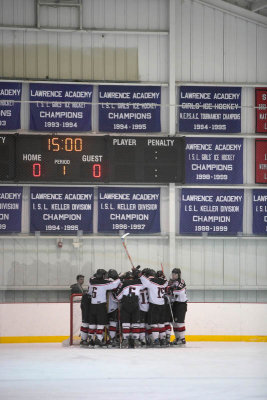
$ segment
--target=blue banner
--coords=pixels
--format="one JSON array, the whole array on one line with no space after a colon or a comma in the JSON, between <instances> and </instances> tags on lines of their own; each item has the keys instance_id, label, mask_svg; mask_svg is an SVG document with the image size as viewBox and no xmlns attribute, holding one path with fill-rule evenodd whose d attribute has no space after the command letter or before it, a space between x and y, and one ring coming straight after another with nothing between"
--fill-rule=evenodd
<instances>
[{"instance_id":1,"label":"blue banner","mask_svg":"<svg viewBox=\"0 0 267 400\"><path fill-rule=\"evenodd\" d=\"M214 235L223 235L236 234L239 232L243 232L243 210L244 190L218 189L182 189L181 201L180 224L180 234L200 234L204 233Z\"/></svg>"},{"instance_id":2,"label":"blue banner","mask_svg":"<svg viewBox=\"0 0 267 400\"><path fill-rule=\"evenodd\" d=\"M91 233L93 230L93 188L65 187L55 188L57 187L31 187L30 196L30 231L33 232L37 231L55 234L59 233L68 234L77 234L77 231L82 231L86 233Z\"/></svg>"},{"instance_id":3,"label":"blue banner","mask_svg":"<svg viewBox=\"0 0 267 400\"><path fill-rule=\"evenodd\" d=\"M260 190L256 189L254 190L253 191L253 234L256 234L267 235L267 190Z\"/></svg>"},{"instance_id":4,"label":"blue banner","mask_svg":"<svg viewBox=\"0 0 267 400\"><path fill-rule=\"evenodd\" d=\"M10 232L13 233L17 232L21 232L21 224L22 202L22 187L0 186L0 233L6 233Z\"/></svg>"},{"instance_id":5,"label":"blue banner","mask_svg":"<svg viewBox=\"0 0 267 400\"><path fill-rule=\"evenodd\" d=\"M241 87L225 87L191 86L181 86L180 91L179 106L178 110L179 116L179 131L182 132L220 133L237 133L241 132Z\"/></svg>"},{"instance_id":6,"label":"blue banner","mask_svg":"<svg viewBox=\"0 0 267 400\"><path fill-rule=\"evenodd\" d=\"M161 130L160 110L161 98L161 88L152 86L143 87L137 86L110 86L99 86L99 132L106 132L136 133L141 132L160 132Z\"/></svg>"},{"instance_id":7,"label":"blue banner","mask_svg":"<svg viewBox=\"0 0 267 400\"><path fill-rule=\"evenodd\" d=\"M0 130L16 130L21 128L20 118L21 110L21 105L20 100L21 102L22 85L21 83L5 82L1 82L0 85Z\"/></svg>"},{"instance_id":8,"label":"blue banner","mask_svg":"<svg viewBox=\"0 0 267 400\"><path fill-rule=\"evenodd\" d=\"M186 174L186 183L209 184L243 184L243 139L213 138L192 138L186 137L186 160L185 164Z\"/></svg>"},{"instance_id":9,"label":"blue banner","mask_svg":"<svg viewBox=\"0 0 267 400\"><path fill-rule=\"evenodd\" d=\"M38 131L61 132L80 132L91 131L91 106L93 89L92 85L60 84L30 84L30 114L30 129Z\"/></svg>"},{"instance_id":10,"label":"blue banner","mask_svg":"<svg viewBox=\"0 0 267 400\"><path fill-rule=\"evenodd\" d=\"M135 234L150 233L156 233L160 232L160 189L150 188L131 188L103 187L98 189L98 232L105 233L117 233L123 230L127 232Z\"/></svg>"}]
</instances>

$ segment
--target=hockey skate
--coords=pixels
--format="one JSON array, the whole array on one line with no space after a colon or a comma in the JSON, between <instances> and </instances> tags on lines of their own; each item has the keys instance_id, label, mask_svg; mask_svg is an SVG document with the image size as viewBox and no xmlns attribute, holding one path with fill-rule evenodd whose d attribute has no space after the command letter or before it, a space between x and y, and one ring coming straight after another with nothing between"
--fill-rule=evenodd
<instances>
[{"instance_id":1,"label":"hockey skate","mask_svg":"<svg viewBox=\"0 0 267 400\"><path fill-rule=\"evenodd\" d=\"M97 348L104 348L106 347L106 343L102 340L101 342L98 338L96 339L95 340L94 347Z\"/></svg>"},{"instance_id":2,"label":"hockey skate","mask_svg":"<svg viewBox=\"0 0 267 400\"><path fill-rule=\"evenodd\" d=\"M160 340L159 339L155 339L153 342L152 340L151 347L156 348L160 347Z\"/></svg>"},{"instance_id":3,"label":"hockey skate","mask_svg":"<svg viewBox=\"0 0 267 400\"><path fill-rule=\"evenodd\" d=\"M164 339L160 339L160 347L166 347L166 340Z\"/></svg>"},{"instance_id":4,"label":"hockey skate","mask_svg":"<svg viewBox=\"0 0 267 400\"><path fill-rule=\"evenodd\" d=\"M89 342L86 340L81 340L80 343L80 347L88 347L89 346Z\"/></svg>"},{"instance_id":5,"label":"hockey skate","mask_svg":"<svg viewBox=\"0 0 267 400\"><path fill-rule=\"evenodd\" d=\"M181 338L183 339L177 339L176 342L177 346L181 347L185 347L186 343L186 342L185 338Z\"/></svg>"},{"instance_id":6,"label":"hockey skate","mask_svg":"<svg viewBox=\"0 0 267 400\"><path fill-rule=\"evenodd\" d=\"M129 343L128 339L123 339L121 343L121 348L128 348L129 347Z\"/></svg>"},{"instance_id":7,"label":"hockey skate","mask_svg":"<svg viewBox=\"0 0 267 400\"><path fill-rule=\"evenodd\" d=\"M136 348L140 348L141 347L141 343L140 343L139 339L134 339L133 342L133 347Z\"/></svg>"}]
</instances>

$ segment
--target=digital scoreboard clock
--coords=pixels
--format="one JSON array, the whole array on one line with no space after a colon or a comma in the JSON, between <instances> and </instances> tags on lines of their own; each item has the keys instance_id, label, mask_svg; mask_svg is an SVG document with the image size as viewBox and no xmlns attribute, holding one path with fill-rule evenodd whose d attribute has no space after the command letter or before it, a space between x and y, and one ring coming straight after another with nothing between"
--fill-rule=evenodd
<instances>
[{"instance_id":1,"label":"digital scoreboard clock","mask_svg":"<svg viewBox=\"0 0 267 400\"><path fill-rule=\"evenodd\" d=\"M125 183L180 183L184 181L184 165L185 145L184 138L178 138L157 136L145 137L141 136L137 137L104 135L95 136L83 135L79 136L55 135L34 135L21 134L17 135L6 135L10 141L8 159L14 166L14 172L10 171L0 176L0 180L7 180L25 183L56 183L61 184L66 183L70 184ZM12 158L11 152L12 148L14 153ZM5 150L1 151L5 154Z\"/></svg>"}]
</instances>

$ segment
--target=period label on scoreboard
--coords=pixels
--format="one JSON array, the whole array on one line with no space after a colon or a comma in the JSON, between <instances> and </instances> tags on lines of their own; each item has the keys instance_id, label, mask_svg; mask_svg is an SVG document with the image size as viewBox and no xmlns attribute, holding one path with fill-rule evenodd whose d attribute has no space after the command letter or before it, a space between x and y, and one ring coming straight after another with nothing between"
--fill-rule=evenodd
<instances>
[{"instance_id":1,"label":"period label on scoreboard","mask_svg":"<svg viewBox=\"0 0 267 400\"><path fill-rule=\"evenodd\" d=\"M160 233L160 189L150 188L128 188L108 187L98 188L98 232L103 233L117 233L120 231L142 234L151 233Z\"/></svg>"},{"instance_id":2,"label":"period label on scoreboard","mask_svg":"<svg viewBox=\"0 0 267 400\"><path fill-rule=\"evenodd\" d=\"M241 132L241 87L225 87L191 86L180 86L178 114L179 116L179 132L216 133L237 133Z\"/></svg>"},{"instance_id":3,"label":"period label on scoreboard","mask_svg":"<svg viewBox=\"0 0 267 400\"><path fill-rule=\"evenodd\" d=\"M151 132L160 132L161 130L160 108L161 102L161 88L153 86L139 87L141 86L117 86L107 85L99 87L99 132L109 132L126 133L130 132L135 133L142 132L146 133Z\"/></svg>"},{"instance_id":4,"label":"period label on scoreboard","mask_svg":"<svg viewBox=\"0 0 267 400\"><path fill-rule=\"evenodd\" d=\"M267 88L256 88L255 91L256 114L256 133L267 133Z\"/></svg>"},{"instance_id":5,"label":"period label on scoreboard","mask_svg":"<svg viewBox=\"0 0 267 400\"><path fill-rule=\"evenodd\" d=\"M5 82L0 82L0 130L15 130L20 129L21 125L20 121L21 109L21 101L22 85L21 83Z\"/></svg>"},{"instance_id":6,"label":"period label on scoreboard","mask_svg":"<svg viewBox=\"0 0 267 400\"><path fill-rule=\"evenodd\" d=\"M59 188L55 187L31 187L30 196L30 231L33 232L38 231L53 234L62 233L76 235L78 231L82 231L86 233L91 233L93 230L93 188L63 187Z\"/></svg>"},{"instance_id":7,"label":"period label on scoreboard","mask_svg":"<svg viewBox=\"0 0 267 400\"><path fill-rule=\"evenodd\" d=\"M21 232L21 225L22 203L22 187L0 186L0 233L14 233Z\"/></svg>"},{"instance_id":8,"label":"period label on scoreboard","mask_svg":"<svg viewBox=\"0 0 267 400\"><path fill-rule=\"evenodd\" d=\"M253 192L253 234L258 234L267 235L267 190L262 190L254 189Z\"/></svg>"},{"instance_id":9,"label":"period label on scoreboard","mask_svg":"<svg viewBox=\"0 0 267 400\"><path fill-rule=\"evenodd\" d=\"M243 184L243 139L213 138L206 138L198 137L196 138L186 137L186 159L185 163L186 175L186 183L209 184Z\"/></svg>"},{"instance_id":10,"label":"period label on scoreboard","mask_svg":"<svg viewBox=\"0 0 267 400\"><path fill-rule=\"evenodd\" d=\"M259 140L255 140L255 183L263 183L267 184L267 139L257 139Z\"/></svg>"},{"instance_id":11,"label":"period label on scoreboard","mask_svg":"<svg viewBox=\"0 0 267 400\"><path fill-rule=\"evenodd\" d=\"M233 235L243 231L243 208L244 192L243 190L221 189L182 189L181 198L180 227L180 234L200 234L205 233L211 235Z\"/></svg>"},{"instance_id":12,"label":"period label on scoreboard","mask_svg":"<svg viewBox=\"0 0 267 400\"><path fill-rule=\"evenodd\" d=\"M30 84L30 129L37 131L62 132L78 132L91 131L91 106L93 89L93 85L59 84L35 84Z\"/></svg>"}]
</instances>

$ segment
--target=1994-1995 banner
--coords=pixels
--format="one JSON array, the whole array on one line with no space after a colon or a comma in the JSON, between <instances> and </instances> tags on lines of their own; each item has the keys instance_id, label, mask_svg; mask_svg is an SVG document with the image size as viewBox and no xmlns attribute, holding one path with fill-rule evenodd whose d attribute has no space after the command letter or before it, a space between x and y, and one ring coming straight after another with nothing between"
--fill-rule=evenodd
<instances>
[{"instance_id":1,"label":"1994-1995 banner","mask_svg":"<svg viewBox=\"0 0 267 400\"><path fill-rule=\"evenodd\" d=\"M117 86L107 85L99 87L99 132L131 132L135 133L142 132L160 132L161 130L160 112L161 96L161 88L152 86L140 87L142 86Z\"/></svg>"},{"instance_id":2,"label":"1994-1995 banner","mask_svg":"<svg viewBox=\"0 0 267 400\"><path fill-rule=\"evenodd\" d=\"M194 86L181 86L180 91L179 106L178 110L179 116L179 131L182 132L219 133L237 133L241 132L241 87L216 87Z\"/></svg>"},{"instance_id":3,"label":"1994-1995 banner","mask_svg":"<svg viewBox=\"0 0 267 400\"><path fill-rule=\"evenodd\" d=\"M79 231L90 233L93 231L93 188L65 187L55 188L57 187L31 187L30 196L30 231L33 232L37 231L56 234L58 233L71 234L75 234Z\"/></svg>"},{"instance_id":4,"label":"1994-1995 banner","mask_svg":"<svg viewBox=\"0 0 267 400\"><path fill-rule=\"evenodd\" d=\"M2 186L0 189L0 233L9 233L7 232L14 233L21 232L21 224L22 202L22 187Z\"/></svg>"}]
</instances>

